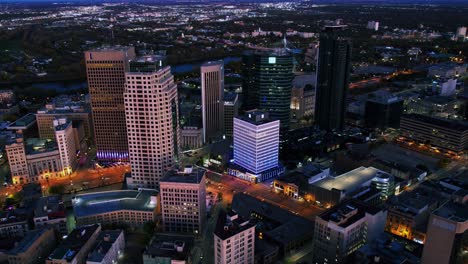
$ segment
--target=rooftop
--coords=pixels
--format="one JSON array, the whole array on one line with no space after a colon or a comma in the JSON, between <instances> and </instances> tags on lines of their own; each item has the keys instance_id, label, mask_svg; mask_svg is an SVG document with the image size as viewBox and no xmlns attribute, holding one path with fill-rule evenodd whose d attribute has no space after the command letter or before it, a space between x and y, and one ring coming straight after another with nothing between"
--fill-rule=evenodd
<instances>
[{"instance_id":1,"label":"rooftop","mask_svg":"<svg viewBox=\"0 0 468 264\"><path fill-rule=\"evenodd\" d=\"M56 141L49 139L31 138L27 138L25 144L26 154L29 155L42 153L54 151L58 150L58 147Z\"/></svg>"},{"instance_id":2,"label":"rooftop","mask_svg":"<svg viewBox=\"0 0 468 264\"><path fill-rule=\"evenodd\" d=\"M402 118L418 121L436 126L441 127L445 129L449 129L458 131L459 132L464 132L468 131L468 122L459 120L452 120L440 118L432 117L424 115L416 114L407 114L402 116Z\"/></svg>"},{"instance_id":3,"label":"rooftop","mask_svg":"<svg viewBox=\"0 0 468 264\"><path fill-rule=\"evenodd\" d=\"M58 195L54 195L52 196L42 197L37 200L35 206L34 213L34 217L43 217L47 216L49 218L47 219L65 218L66 211L63 203Z\"/></svg>"},{"instance_id":4,"label":"rooftop","mask_svg":"<svg viewBox=\"0 0 468 264\"><path fill-rule=\"evenodd\" d=\"M224 97L223 99L226 105L226 102L229 102L234 103L238 98L238 94L234 92L226 92L225 94L224 92Z\"/></svg>"},{"instance_id":5,"label":"rooftop","mask_svg":"<svg viewBox=\"0 0 468 264\"><path fill-rule=\"evenodd\" d=\"M365 217L366 213L374 215L381 211L381 209L367 205L367 204L356 201L348 201L348 202L335 206L319 215L319 217L325 221L329 222L333 222L340 227L345 228L355 223L364 217Z\"/></svg>"},{"instance_id":6,"label":"rooftop","mask_svg":"<svg viewBox=\"0 0 468 264\"><path fill-rule=\"evenodd\" d=\"M12 249L9 251L9 255L10 254L16 255L27 251L36 240L40 238L43 234L54 228L51 227L47 227L43 228L34 230L28 232L25 237L21 239L17 245Z\"/></svg>"},{"instance_id":7,"label":"rooftop","mask_svg":"<svg viewBox=\"0 0 468 264\"><path fill-rule=\"evenodd\" d=\"M122 230L109 230L107 231L102 231L99 236L96 244L88 256L87 261L101 263L108 252L112 247L112 246L119 237L119 236L124 234Z\"/></svg>"},{"instance_id":8,"label":"rooftop","mask_svg":"<svg viewBox=\"0 0 468 264\"><path fill-rule=\"evenodd\" d=\"M77 195L73 200L73 208L76 217L83 217L115 211L124 210L152 211L156 208L157 202L157 191L148 189L141 189L139 190L124 190L100 192Z\"/></svg>"},{"instance_id":9,"label":"rooftop","mask_svg":"<svg viewBox=\"0 0 468 264\"><path fill-rule=\"evenodd\" d=\"M456 203L451 201L449 201L434 211L433 214L452 221L457 222L464 222L468 221L468 206L465 204Z\"/></svg>"},{"instance_id":10,"label":"rooftop","mask_svg":"<svg viewBox=\"0 0 468 264\"><path fill-rule=\"evenodd\" d=\"M201 67L213 66L215 65L220 66L218 65L222 66L224 65L224 61L222 60L219 60L215 61L208 61L202 64Z\"/></svg>"},{"instance_id":11,"label":"rooftop","mask_svg":"<svg viewBox=\"0 0 468 264\"><path fill-rule=\"evenodd\" d=\"M260 125L272 122L273 120L269 118L269 116L268 112L256 109L246 111L244 115L235 118L239 119L254 125Z\"/></svg>"},{"instance_id":12,"label":"rooftop","mask_svg":"<svg viewBox=\"0 0 468 264\"><path fill-rule=\"evenodd\" d=\"M227 211L221 210L218 216L216 226L214 232L216 236L224 240L237 234L248 229L249 229L255 225L248 220L249 219L244 219L238 215L235 211Z\"/></svg>"},{"instance_id":13,"label":"rooftop","mask_svg":"<svg viewBox=\"0 0 468 264\"><path fill-rule=\"evenodd\" d=\"M159 257L170 258L173 260L185 260L189 254L193 245L194 241L193 237L187 236L178 235L156 234L152 239L150 243L144 253L144 255L148 255L152 257Z\"/></svg>"},{"instance_id":14,"label":"rooftop","mask_svg":"<svg viewBox=\"0 0 468 264\"><path fill-rule=\"evenodd\" d=\"M193 184L199 184L203 178L205 173L206 172L204 170L190 167L185 167L184 171L180 171L176 170L169 171L163 179L161 179L161 182L184 183Z\"/></svg>"},{"instance_id":15,"label":"rooftop","mask_svg":"<svg viewBox=\"0 0 468 264\"><path fill-rule=\"evenodd\" d=\"M17 130L21 129L22 130L27 129L36 123L36 118L35 114L31 113L29 113L18 119L9 125L8 128L10 130Z\"/></svg>"},{"instance_id":16,"label":"rooftop","mask_svg":"<svg viewBox=\"0 0 468 264\"><path fill-rule=\"evenodd\" d=\"M53 252L49 255L48 259L52 260L55 259L64 259L68 262L71 262L82 248L88 241L91 237L100 227L97 223L93 225L83 226L75 229L70 233L66 239L61 242Z\"/></svg>"},{"instance_id":17,"label":"rooftop","mask_svg":"<svg viewBox=\"0 0 468 264\"><path fill-rule=\"evenodd\" d=\"M331 190L335 189L340 190L346 193L352 192L359 188L363 185L370 181L377 176L384 174L384 175L388 175L387 173L372 167L364 167L362 166L360 167L348 172L335 177L327 177L321 180L314 183L313 185L324 189Z\"/></svg>"}]
</instances>

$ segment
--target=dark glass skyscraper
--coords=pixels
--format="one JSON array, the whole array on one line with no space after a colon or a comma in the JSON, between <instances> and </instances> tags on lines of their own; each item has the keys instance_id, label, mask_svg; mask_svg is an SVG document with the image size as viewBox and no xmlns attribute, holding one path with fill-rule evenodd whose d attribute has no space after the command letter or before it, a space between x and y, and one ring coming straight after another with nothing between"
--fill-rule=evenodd
<instances>
[{"instance_id":1,"label":"dark glass skyscraper","mask_svg":"<svg viewBox=\"0 0 468 264\"><path fill-rule=\"evenodd\" d=\"M245 106L242 108L246 110L257 108L267 111L271 119L276 120L280 120L280 127L283 132L289 130L290 114L290 108L292 81L294 77L293 70L293 58L291 54L283 49L272 51L258 51L245 53L243 58L244 70L244 79L243 86Z\"/></svg>"},{"instance_id":2,"label":"dark glass skyscraper","mask_svg":"<svg viewBox=\"0 0 468 264\"><path fill-rule=\"evenodd\" d=\"M344 27L342 26L327 26L320 36L319 56L318 63L317 82L315 120L315 124L320 128L326 130L343 129L346 109L346 96L348 88L349 80L351 49L351 43L349 39L341 36L340 33Z\"/></svg>"}]
</instances>

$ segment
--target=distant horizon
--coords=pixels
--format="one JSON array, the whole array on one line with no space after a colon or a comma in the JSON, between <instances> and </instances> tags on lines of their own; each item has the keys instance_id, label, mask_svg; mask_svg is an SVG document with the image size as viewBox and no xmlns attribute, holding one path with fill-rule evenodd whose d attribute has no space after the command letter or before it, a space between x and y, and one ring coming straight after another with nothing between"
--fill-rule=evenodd
<instances>
[{"instance_id":1,"label":"distant horizon","mask_svg":"<svg viewBox=\"0 0 468 264\"><path fill-rule=\"evenodd\" d=\"M209 3L213 2L224 3L237 3L241 2L245 3L266 2L285 2L280 0L122 0L53 0L0 0L0 4L9 3L13 4L30 3L67 3L71 4L78 3L87 3L91 4L102 3L165 3L175 2L176 3ZM288 0L292 2L305 2L321 4L395 4L451 4L451 3L468 5L468 1L464 0L311 0L307 1L301 0Z\"/></svg>"}]
</instances>

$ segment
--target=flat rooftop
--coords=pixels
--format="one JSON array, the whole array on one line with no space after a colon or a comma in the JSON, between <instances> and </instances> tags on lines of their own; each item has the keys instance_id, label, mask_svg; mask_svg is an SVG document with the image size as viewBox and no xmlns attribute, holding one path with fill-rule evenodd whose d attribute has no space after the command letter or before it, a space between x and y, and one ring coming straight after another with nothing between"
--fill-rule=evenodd
<instances>
[{"instance_id":1,"label":"flat rooftop","mask_svg":"<svg viewBox=\"0 0 468 264\"><path fill-rule=\"evenodd\" d=\"M102 231L99 235L96 244L92 250L88 255L87 261L99 263L103 263L102 262L104 258L120 235L124 235L122 230L109 230L107 231Z\"/></svg>"},{"instance_id":2,"label":"flat rooftop","mask_svg":"<svg viewBox=\"0 0 468 264\"><path fill-rule=\"evenodd\" d=\"M56 141L49 139L31 138L27 138L25 144L26 154L29 155L37 154L42 153L54 151L58 150L58 147Z\"/></svg>"},{"instance_id":3,"label":"flat rooftop","mask_svg":"<svg viewBox=\"0 0 468 264\"><path fill-rule=\"evenodd\" d=\"M449 201L434 211L433 214L444 218L455 222L466 222L468 219L468 206L457 203L450 201Z\"/></svg>"},{"instance_id":4,"label":"flat rooftop","mask_svg":"<svg viewBox=\"0 0 468 264\"><path fill-rule=\"evenodd\" d=\"M61 242L49 256L48 259L52 260L55 259L64 259L68 262L71 262L82 248L96 231L96 230L101 227L97 224L93 224L95 225L91 225L80 227L75 229L68 235L66 239Z\"/></svg>"},{"instance_id":5,"label":"flat rooftop","mask_svg":"<svg viewBox=\"0 0 468 264\"><path fill-rule=\"evenodd\" d=\"M346 193L352 192L360 187L367 182L372 180L375 177L380 174L389 175L388 173L382 171L372 167L364 167L362 166L360 167L348 172L335 177L328 177L314 183L312 185L325 189L330 190L335 189L340 190Z\"/></svg>"},{"instance_id":6,"label":"flat rooftop","mask_svg":"<svg viewBox=\"0 0 468 264\"><path fill-rule=\"evenodd\" d=\"M199 184L203 178L205 173L205 171L200 169L192 168L194 169L184 171L180 171L176 170L169 171L163 179L161 179L161 182L184 183L193 184Z\"/></svg>"},{"instance_id":7,"label":"flat rooftop","mask_svg":"<svg viewBox=\"0 0 468 264\"><path fill-rule=\"evenodd\" d=\"M218 216L216 226L214 232L216 236L224 240L250 228L256 224L251 223L248 219L244 219L233 211L227 211L221 210Z\"/></svg>"},{"instance_id":8,"label":"flat rooftop","mask_svg":"<svg viewBox=\"0 0 468 264\"><path fill-rule=\"evenodd\" d=\"M339 226L345 228L349 226L363 218L368 213L374 215L381 211L381 209L374 207L370 206L366 204L355 201L350 201L345 203L335 206L319 215L319 217L325 221L330 222L334 222Z\"/></svg>"},{"instance_id":9,"label":"flat rooftop","mask_svg":"<svg viewBox=\"0 0 468 264\"><path fill-rule=\"evenodd\" d=\"M76 217L83 217L115 211L124 210L146 211L151 212L156 208L157 202L156 198L158 193L157 191L148 189L142 189L138 190L124 190L100 192L77 195L73 200L73 208Z\"/></svg>"},{"instance_id":10,"label":"flat rooftop","mask_svg":"<svg viewBox=\"0 0 468 264\"><path fill-rule=\"evenodd\" d=\"M260 125L268 123L275 121L270 118L268 112L256 109L246 111L244 115L239 116L234 118L236 118L240 120L242 120L251 124L258 125Z\"/></svg>"},{"instance_id":11,"label":"flat rooftop","mask_svg":"<svg viewBox=\"0 0 468 264\"><path fill-rule=\"evenodd\" d=\"M202 64L201 67L211 66L216 65L224 65L224 61L222 60L218 60L216 61L208 61Z\"/></svg>"},{"instance_id":12,"label":"flat rooftop","mask_svg":"<svg viewBox=\"0 0 468 264\"><path fill-rule=\"evenodd\" d=\"M34 113L29 113L18 119L9 125L7 129L10 130L22 130L27 129L36 123L36 117Z\"/></svg>"},{"instance_id":13,"label":"flat rooftop","mask_svg":"<svg viewBox=\"0 0 468 264\"><path fill-rule=\"evenodd\" d=\"M186 260L192 247L194 243L194 238L190 236L176 235L160 234L156 234L152 239L150 243L145 250L144 255L148 255L153 257L161 257L170 258L173 260ZM177 252L177 247L182 248L181 252Z\"/></svg>"}]
</instances>

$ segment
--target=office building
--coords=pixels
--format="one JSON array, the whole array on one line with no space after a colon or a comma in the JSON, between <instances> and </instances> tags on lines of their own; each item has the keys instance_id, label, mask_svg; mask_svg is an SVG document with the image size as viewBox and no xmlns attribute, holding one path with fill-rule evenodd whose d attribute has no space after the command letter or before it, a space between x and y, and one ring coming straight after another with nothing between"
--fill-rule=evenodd
<instances>
[{"instance_id":1,"label":"office building","mask_svg":"<svg viewBox=\"0 0 468 264\"><path fill-rule=\"evenodd\" d=\"M149 244L143 254L143 264L153 264L168 263L187 264L192 263L191 253L194 243L194 238L190 236L175 235L161 234L156 234L151 240Z\"/></svg>"},{"instance_id":2,"label":"office building","mask_svg":"<svg viewBox=\"0 0 468 264\"><path fill-rule=\"evenodd\" d=\"M200 169L195 169L191 167L187 167L182 171L169 171L165 177L161 180L160 187L160 195L161 199L163 227L165 232L175 232L184 233L201 234L204 229L206 220L206 187L204 171Z\"/></svg>"},{"instance_id":3,"label":"office building","mask_svg":"<svg viewBox=\"0 0 468 264\"><path fill-rule=\"evenodd\" d=\"M379 22L377 21L368 21L367 25L367 29L372 29L370 30L378 31L379 27Z\"/></svg>"},{"instance_id":4,"label":"office building","mask_svg":"<svg viewBox=\"0 0 468 264\"><path fill-rule=\"evenodd\" d=\"M44 263L45 259L52 251L55 247L57 242L56 239L55 230L50 227L46 228L42 228L37 230L29 231L24 238L23 238L10 250L6 252L8 260L7 264L29 264Z\"/></svg>"},{"instance_id":5,"label":"office building","mask_svg":"<svg viewBox=\"0 0 468 264\"><path fill-rule=\"evenodd\" d=\"M279 146L279 142L280 120L270 120L268 113L256 110L246 112L245 116L234 119L234 144L234 160L227 172L231 175L254 183L264 181L268 179L273 178L281 174L284 170L279 164L278 158Z\"/></svg>"},{"instance_id":6,"label":"office building","mask_svg":"<svg viewBox=\"0 0 468 264\"><path fill-rule=\"evenodd\" d=\"M119 259L123 254L125 247L125 239L123 230L107 230L101 232L98 237L95 245L87 257L86 264L112 264L117 263Z\"/></svg>"},{"instance_id":7,"label":"office building","mask_svg":"<svg viewBox=\"0 0 468 264\"><path fill-rule=\"evenodd\" d=\"M233 130L234 118L238 116L239 114L239 107L238 94L236 93L225 93L224 98L224 111L223 109L224 117L224 135L227 137L232 138L233 134Z\"/></svg>"},{"instance_id":8,"label":"office building","mask_svg":"<svg viewBox=\"0 0 468 264\"><path fill-rule=\"evenodd\" d=\"M426 116L417 114L409 114L401 116L400 128L402 136L412 140L448 151L458 153L464 151L468 146L468 122L457 120L451 120Z\"/></svg>"},{"instance_id":9,"label":"office building","mask_svg":"<svg viewBox=\"0 0 468 264\"><path fill-rule=\"evenodd\" d=\"M444 96L440 96L436 95L438 96L433 96L424 98L420 98L408 100L406 108L406 113L411 114L418 114L430 116L435 117L441 117L443 118L458 119L462 117L456 118L459 114L460 108L462 108L464 101L452 97Z\"/></svg>"},{"instance_id":10,"label":"office building","mask_svg":"<svg viewBox=\"0 0 468 264\"><path fill-rule=\"evenodd\" d=\"M90 252L95 244L101 230L101 226L97 224L92 225L84 226L74 229L53 251L46 260L46 264L66 264L70 263L75 264L81 264L85 263L89 252Z\"/></svg>"},{"instance_id":11,"label":"office building","mask_svg":"<svg viewBox=\"0 0 468 264\"><path fill-rule=\"evenodd\" d=\"M124 47L116 46L114 47L103 47L85 52L85 58L88 87L90 95L95 141L97 152L97 159L105 161L128 161L128 155L127 134L125 118L124 96L125 84L125 73L129 68L129 61L135 57L135 51L133 47Z\"/></svg>"},{"instance_id":12,"label":"office building","mask_svg":"<svg viewBox=\"0 0 468 264\"><path fill-rule=\"evenodd\" d=\"M132 188L158 188L160 180L168 170L172 169L179 146L178 104L177 86L174 82L174 78L168 65L164 67L160 57L149 55L140 57L130 62L130 70L125 74L126 80L124 96L125 104L126 127L128 132L128 142L131 170L131 177L127 178L127 185Z\"/></svg>"},{"instance_id":13,"label":"office building","mask_svg":"<svg viewBox=\"0 0 468 264\"><path fill-rule=\"evenodd\" d=\"M468 257L466 253L468 234L468 206L466 204L457 203L449 201L434 211L430 217L427 229L427 237L422 256L422 263L427 264L450 263L468 263Z\"/></svg>"},{"instance_id":14,"label":"office building","mask_svg":"<svg viewBox=\"0 0 468 264\"><path fill-rule=\"evenodd\" d=\"M245 73L243 83L243 93L245 105L243 107L244 110L251 110L257 108L268 112L271 118L276 120L280 120L281 127L281 131L288 131L290 123L290 109L292 82L294 77L293 70L293 58L291 54L284 49L279 49L275 51L264 51L246 52L243 56L243 64Z\"/></svg>"},{"instance_id":15,"label":"office building","mask_svg":"<svg viewBox=\"0 0 468 264\"><path fill-rule=\"evenodd\" d=\"M394 128L398 128L400 125L400 118L402 114L403 110L403 100L395 96L388 94L387 96L368 98L365 105L365 122L367 127L384 129L389 127Z\"/></svg>"},{"instance_id":16,"label":"office building","mask_svg":"<svg viewBox=\"0 0 468 264\"><path fill-rule=\"evenodd\" d=\"M243 219L234 211L227 211L221 210L219 214L214 232L214 264L234 263L243 264L254 264L255 242L255 224L250 222L248 219Z\"/></svg>"},{"instance_id":17,"label":"office building","mask_svg":"<svg viewBox=\"0 0 468 264\"><path fill-rule=\"evenodd\" d=\"M0 239L19 237L24 237L29 229L28 222L28 218L26 215L18 213L13 210L6 211L0 212Z\"/></svg>"},{"instance_id":18,"label":"office building","mask_svg":"<svg viewBox=\"0 0 468 264\"><path fill-rule=\"evenodd\" d=\"M233 197L231 209L236 212L240 218L247 219L251 219L256 222L255 232L258 234L258 238L278 248L278 256L284 256L301 249L304 245L311 241L314 231L312 222L289 211L272 204L265 202L247 194L241 193L236 193Z\"/></svg>"},{"instance_id":19,"label":"office building","mask_svg":"<svg viewBox=\"0 0 468 264\"><path fill-rule=\"evenodd\" d=\"M218 138L222 135L224 122L223 115L224 105L223 101L224 97L224 61L211 61L201 65L200 69L201 73L201 85L202 107L203 137L204 143L207 143L214 139Z\"/></svg>"},{"instance_id":20,"label":"office building","mask_svg":"<svg viewBox=\"0 0 468 264\"><path fill-rule=\"evenodd\" d=\"M66 176L67 175L71 174L75 168L77 164L77 151L75 143L74 130L73 132L72 122L64 118L54 119L53 123L55 131L55 137L60 155L61 166Z\"/></svg>"},{"instance_id":21,"label":"office building","mask_svg":"<svg viewBox=\"0 0 468 264\"><path fill-rule=\"evenodd\" d=\"M340 36L340 32L345 26L327 26L324 31L320 35L320 43L317 76L316 101L315 110L315 123L320 129L327 130L340 130L344 128L346 104L346 95L348 90L351 52L351 43L349 39Z\"/></svg>"},{"instance_id":22,"label":"office building","mask_svg":"<svg viewBox=\"0 0 468 264\"><path fill-rule=\"evenodd\" d=\"M189 149L197 149L202 147L203 143L203 129L195 126L185 126L180 129L180 146L182 150Z\"/></svg>"},{"instance_id":23,"label":"office building","mask_svg":"<svg viewBox=\"0 0 468 264\"><path fill-rule=\"evenodd\" d=\"M315 82L316 76L312 74L308 75L299 75L294 78L291 96L291 119L296 121L305 117L309 117L313 116L314 112L315 104Z\"/></svg>"},{"instance_id":24,"label":"office building","mask_svg":"<svg viewBox=\"0 0 468 264\"><path fill-rule=\"evenodd\" d=\"M456 37L461 38L465 38L467 33L467 27L463 26L464 27L458 27L456 33Z\"/></svg>"},{"instance_id":25,"label":"office building","mask_svg":"<svg viewBox=\"0 0 468 264\"><path fill-rule=\"evenodd\" d=\"M313 263L321 264L324 263L346 263L350 255L361 247L375 239L380 234L384 231L384 228L387 211L355 201L350 201L334 207L317 216L315 222L314 236Z\"/></svg>"},{"instance_id":26,"label":"office building","mask_svg":"<svg viewBox=\"0 0 468 264\"><path fill-rule=\"evenodd\" d=\"M382 198L385 198L394 194L394 181L393 176L385 172L372 167L364 167L362 166L348 172L335 177L329 176L313 183L310 188L311 199L316 202L328 207L334 206L346 199L352 198L359 194L363 191L372 188L382 191Z\"/></svg>"},{"instance_id":27,"label":"office building","mask_svg":"<svg viewBox=\"0 0 468 264\"><path fill-rule=\"evenodd\" d=\"M155 221L160 212L160 206L157 200L157 191L148 189L141 189L139 190L121 190L82 194L78 195L73 199L72 203L77 226L96 223L105 224L124 224L135 227L140 226L146 223Z\"/></svg>"},{"instance_id":28,"label":"office building","mask_svg":"<svg viewBox=\"0 0 468 264\"><path fill-rule=\"evenodd\" d=\"M35 204L33 221L35 228L50 227L54 228L59 235L64 236L68 234L67 225L66 212L66 208L64 204L60 199L59 195L51 195L53 196L40 197Z\"/></svg>"}]
</instances>

